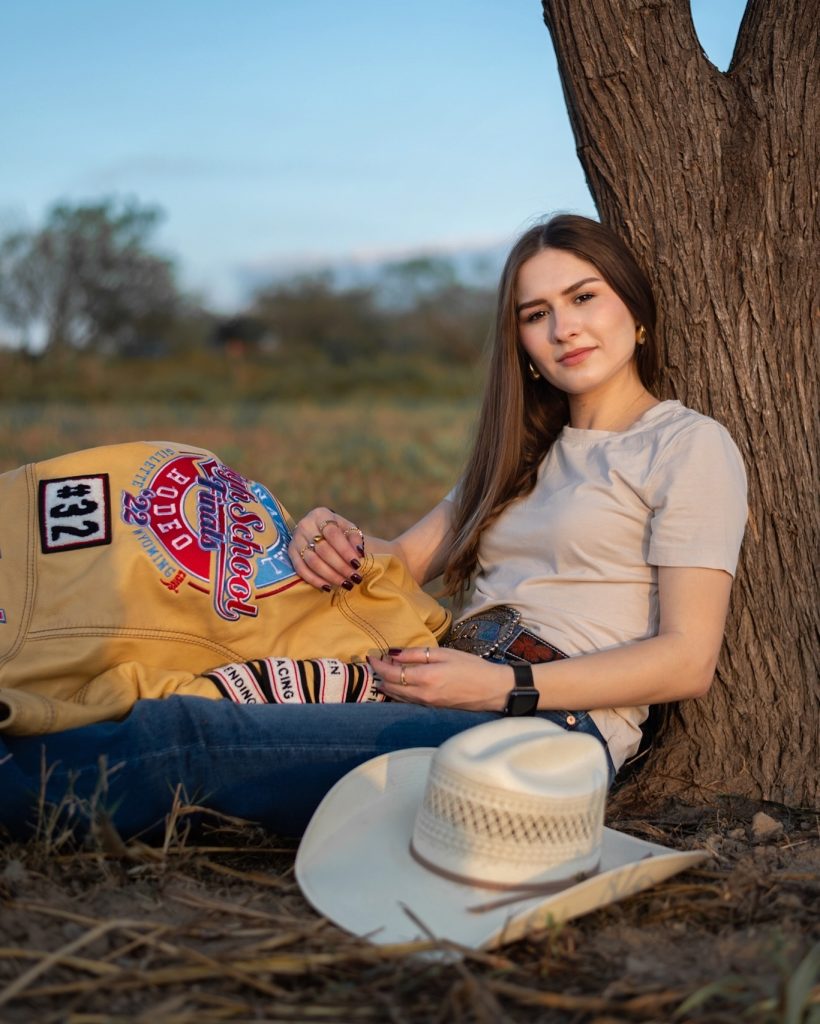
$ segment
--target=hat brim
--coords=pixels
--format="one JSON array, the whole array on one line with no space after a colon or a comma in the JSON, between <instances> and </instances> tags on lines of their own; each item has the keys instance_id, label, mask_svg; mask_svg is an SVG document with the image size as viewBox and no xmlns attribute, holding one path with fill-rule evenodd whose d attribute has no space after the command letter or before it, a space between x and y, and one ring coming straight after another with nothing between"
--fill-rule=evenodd
<instances>
[{"instance_id":1,"label":"hat brim","mask_svg":"<svg viewBox=\"0 0 820 1024\"><path fill-rule=\"evenodd\" d=\"M574 918L643 890L708 858L707 851L678 852L604 827L602 855L598 873L555 894L534 896L503 906L477 912L469 908L498 901L509 894L451 881L421 866L409 852L416 812L423 796L434 748L414 748L381 755L359 766L338 781L317 808L302 839L295 862L295 874L304 896L318 912L345 930L380 944L400 943L433 937L469 947L487 949L517 940L548 925Z\"/></svg>"}]
</instances>

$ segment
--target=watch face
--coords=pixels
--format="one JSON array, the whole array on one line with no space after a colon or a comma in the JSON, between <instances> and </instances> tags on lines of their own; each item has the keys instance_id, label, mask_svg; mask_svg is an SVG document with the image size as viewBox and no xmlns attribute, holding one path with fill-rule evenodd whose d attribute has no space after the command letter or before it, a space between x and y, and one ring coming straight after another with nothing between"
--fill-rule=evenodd
<instances>
[{"instance_id":1,"label":"watch face","mask_svg":"<svg viewBox=\"0 0 820 1024\"><path fill-rule=\"evenodd\" d=\"M505 709L505 715L517 717L522 716L534 715L537 709L539 695L539 691L535 688L529 688L525 689L514 689L510 691Z\"/></svg>"}]
</instances>

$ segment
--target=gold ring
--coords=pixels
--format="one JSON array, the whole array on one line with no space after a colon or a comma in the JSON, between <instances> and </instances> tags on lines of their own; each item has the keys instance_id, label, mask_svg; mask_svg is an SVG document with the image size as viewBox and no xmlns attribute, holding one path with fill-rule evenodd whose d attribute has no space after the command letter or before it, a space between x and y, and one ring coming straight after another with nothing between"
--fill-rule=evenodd
<instances>
[{"instance_id":1,"label":"gold ring","mask_svg":"<svg viewBox=\"0 0 820 1024\"><path fill-rule=\"evenodd\" d=\"M363 537L364 535L361 529L357 527L353 526L348 528L343 531L344 537L353 532L357 532Z\"/></svg>"},{"instance_id":2,"label":"gold ring","mask_svg":"<svg viewBox=\"0 0 820 1024\"><path fill-rule=\"evenodd\" d=\"M323 531L326 526L332 523L338 526L338 522L332 518L328 518L318 525L318 532L323 538Z\"/></svg>"},{"instance_id":3,"label":"gold ring","mask_svg":"<svg viewBox=\"0 0 820 1024\"><path fill-rule=\"evenodd\" d=\"M429 647L425 647L425 651L426 663L429 664L430 662L430 649Z\"/></svg>"},{"instance_id":4,"label":"gold ring","mask_svg":"<svg viewBox=\"0 0 820 1024\"><path fill-rule=\"evenodd\" d=\"M406 674L406 666L402 665L400 672L400 683L403 687L407 685Z\"/></svg>"},{"instance_id":5,"label":"gold ring","mask_svg":"<svg viewBox=\"0 0 820 1024\"><path fill-rule=\"evenodd\" d=\"M325 540L325 539L321 533L317 533L313 538L312 544L313 544L315 550L315 545Z\"/></svg>"},{"instance_id":6,"label":"gold ring","mask_svg":"<svg viewBox=\"0 0 820 1024\"><path fill-rule=\"evenodd\" d=\"M308 544L303 547L299 552L300 557L304 559L304 557L310 545Z\"/></svg>"}]
</instances>

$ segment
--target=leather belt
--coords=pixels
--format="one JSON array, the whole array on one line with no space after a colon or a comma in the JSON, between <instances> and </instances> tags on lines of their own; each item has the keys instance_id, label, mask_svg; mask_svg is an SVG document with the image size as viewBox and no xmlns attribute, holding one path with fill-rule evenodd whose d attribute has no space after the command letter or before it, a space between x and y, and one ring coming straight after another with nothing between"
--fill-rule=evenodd
<instances>
[{"instance_id":1,"label":"leather belt","mask_svg":"<svg viewBox=\"0 0 820 1024\"><path fill-rule=\"evenodd\" d=\"M566 654L520 625L520 612L508 606L496 606L469 617L454 625L440 645L460 650L493 660L499 660L498 655L504 655L506 660L515 660L535 664L567 658Z\"/></svg>"}]
</instances>

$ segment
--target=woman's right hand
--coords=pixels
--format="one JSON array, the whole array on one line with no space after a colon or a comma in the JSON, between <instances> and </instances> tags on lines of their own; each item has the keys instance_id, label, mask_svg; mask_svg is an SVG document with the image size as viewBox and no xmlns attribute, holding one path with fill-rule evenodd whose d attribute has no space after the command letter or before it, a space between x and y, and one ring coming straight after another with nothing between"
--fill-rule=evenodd
<instances>
[{"instance_id":1,"label":"woman's right hand","mask_svg":"<svg viewBox=\"0 0 820 1024\"><path fill-rule=\"evenodd\" d=\"M300 577L313 586L329 592L333 587L340 586L349 590L362 581L358 571L365 553L364 534L356 524L326 507L318 507L307 513L296 525L288 550L293 566Z\"/></svg>"}]
</instances>

